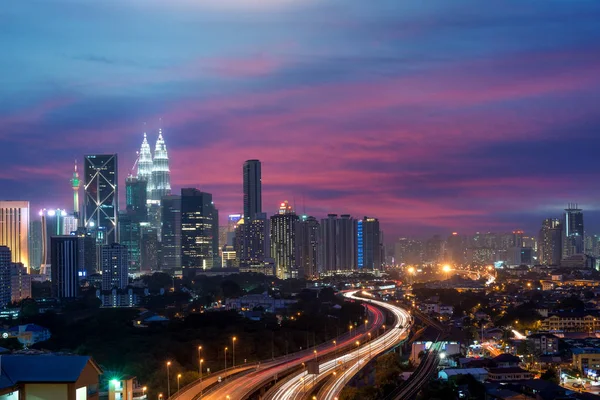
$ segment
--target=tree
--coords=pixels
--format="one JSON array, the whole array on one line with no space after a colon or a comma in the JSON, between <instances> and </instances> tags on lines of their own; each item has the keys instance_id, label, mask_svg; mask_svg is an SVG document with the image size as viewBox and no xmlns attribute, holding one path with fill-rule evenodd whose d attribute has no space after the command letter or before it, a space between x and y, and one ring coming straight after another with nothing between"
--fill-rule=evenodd
<instances>
[{"instance_id":1,"label":"tree","mask_svg":"<svg viewBox=\"0 0 600 400\"><path fill-rule=\"evenodd\" d=\"M541 374L540 379L548 381L557 384L559 384L559 378L558 371L552 367L548 368L545 372Z\"/></svg>"}]
</instances>

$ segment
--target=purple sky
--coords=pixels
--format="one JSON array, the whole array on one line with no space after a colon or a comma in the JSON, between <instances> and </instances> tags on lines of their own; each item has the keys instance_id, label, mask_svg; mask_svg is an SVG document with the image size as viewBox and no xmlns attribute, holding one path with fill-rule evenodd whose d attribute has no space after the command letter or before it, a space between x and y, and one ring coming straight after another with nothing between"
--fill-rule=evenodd
<instances>
[{"instance_id":1,"label":"purple sky","mask_svg":"<svg viewBox=\"0 0 600 400\"><path fill-rule=\"evenodd\" d=\"M523 229L534 234L543 218L557 216L569 201L584 207L588 233L600 232L598 153L600 149L600 3L596 0L458 1L338 0L130 0L93 2L77 0L9 0L0 13L0 43L4 56L0 64L0 198L32 200L34 207L69 207L71 195L69 181L73 160L87 153L119 152L121 183L130 171L145 128L153 146L160 117L169 151L174 190L191 185L212 193L222 216L242 210L241 169L245 159L263 160L263 209L274 214L279 202L286 199L319 218L330 212L379 217L389 240L400 235Z\"/></svg>"}]
</instances>

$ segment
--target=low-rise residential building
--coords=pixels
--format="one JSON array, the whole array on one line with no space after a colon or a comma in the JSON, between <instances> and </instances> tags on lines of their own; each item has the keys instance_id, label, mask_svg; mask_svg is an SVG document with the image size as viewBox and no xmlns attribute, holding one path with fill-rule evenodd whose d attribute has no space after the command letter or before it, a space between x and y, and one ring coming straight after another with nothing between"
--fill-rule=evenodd
<instances>
[{"instance_id":1,"label":"low-rise residential building","mask_svg":"<svg viewBox=\"0 0 600 400\"><path fill-rule=\"evenodd\" d=\"M517 367L520 363L521 362L520 358L511 354L505 353L497 356L492 359L496 366L500 368L506 368Z\"/></svg>"},{"instance_id":2,"label":"low-rise residential building","mask_svg":"<svg viewBox=\"0 0 600 400\"><path fill-rule=\"evenodd\" d=\"M504 368L490 368L488 371L488 380L492 381L505 382L522 380L531 379L533 375L529 372L519 367L506 367Z\"/></svg>"},{"instance_id":3,"label":"low-rise residential building","mask_svg":"<svg viewBox=\"0 0 600 400\"><path fill-rule=\"evenodd\" d=\"M0 400L77 400L81 399L92 400L98 400L99 396L98 388L99 382L99 377L102 373L100 367L88 356L64 356L44 354L40 355L0 355L1 366L0 373Z\"/></svg>"},{"instance_id":4,"label":"low-rise residential building","mask_svg":"<svg viewBox=\"0 0 600 400\"><path fill-rule=\"evenodd\" d=\"M554 332L595 332L600 329L600 319L595 313L589 312L564 312L560 313L554 314L546 318L541 321L541 329L545 331Z\"/></svg>"},{"instance_id":5,"label":"low-rise residential building","mask_svg":"<svg viewBox=\"0 0 600 400\"><path fill-rule=\"evenodd\" d=\"M51 333L48 329L38 325L34 324L28 324L11 327L8 331L8 337L15 338L23 345L26 347L29 347L36 343L45 341L51 338Z\"/></svg>"},{"instance_id":6,"label":"low-rise residential building","mask_svg":"<svg viewBox=\"0 0 600 400\"><path fill-rule=\"evenodd\" d=\"M573 355L572 364L573 368L585 373L589 370L600 371L600 349L596 348L575 348L571 350Z\"/></svg>"},{"instance_id":7,"label":"low-rise residential building","mask_svg":"<svg viewBox=\"0 0 600 400\"><path fill-rule=\"evenodd\" d=\"M237 298L231 298L227 299L225 304L227 308L242 311L251 310L257 307L261 307L266 312L274 312L278 309L286 309L289 305L297 303L297 300L287 299L278 299L270 296L266 293L261 294L253 294L244 296Z\"/></svg>"},{"instance_id":8,"label":"low-rise residential building","mask_svg":"<svg viewBox=\"0 0 600 400\"><path fill-rule=\"evenodd\" d=\"M554 354L558 353L558 348L559 338L553 334L545 333L538 333L527 336L527 341L533 348L535 354L542 355Z\"/></svg>"},{"instance_id":9,"label":"low-rise residential building","mask_svg":"<svg viewBox=\"0 0 600 400\"><path fill-rule=\"evenodd\" d=\"M484 368L468 368L464 369L460 368L454 369L444 369L438 373L438 378L444 380L450 380L454 379L458 376L465 375L470 375L474 377L477 381L483 382L487 379L488 375L488 371Z\"/></svg>"}]
</instances>

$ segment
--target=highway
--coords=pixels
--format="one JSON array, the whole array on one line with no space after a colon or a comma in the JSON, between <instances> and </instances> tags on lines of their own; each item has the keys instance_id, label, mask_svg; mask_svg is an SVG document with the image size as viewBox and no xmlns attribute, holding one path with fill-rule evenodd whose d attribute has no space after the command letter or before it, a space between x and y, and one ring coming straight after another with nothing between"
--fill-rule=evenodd
<instances>
[{"instance_id":1,"label":"highway","mask_svg":"<svg viewBox=\"0 0 600 400\"><path fill-rule=\"evenodd\" d=\"M224 379L231 375L235 375L256 368L255 364L254 366L244 366L237 368L231 368L226 371L222 371L208 375L201 380L203 381L197 381L183 388L178 392L172 395L170 399L177 400L194 400L199 397L202 392L207 390L208 387L218 382L219 377Z\"/></svg>"},{"instance_id":2,"label":"highway","mask_svg":"<svg viewBox=\"0 0 600 400\"><path fill-rule=\"evenodd\" d=\"M205 400L242 400L275 378L283 375L288 371L299 366L315 358L315 349L317 361L322 356L334 355L348 347L352 347L358 336L356 331L363 330L359 327L339 337L335 340L310 349L288 355L275 360L262 362L258 369L242 376L226 380L212 389L201 398ZM372 305L367 304L369 319L368 333L375 334L385 322L385 316L380 309ZM175 400L196 400L200 392L199 384L193 389L188 389L185 395L191 397L171 397Z\"/></svg>"},{"instance_id":3,"label":"highway","mask_svg":"<svg viewBox=\"0 0 600 400\"><path fill-rule=\"evenodd\" d=\"M412 320L410 314L404 309L389 303L368 299L370 303L386 309L393 313L396 319L395 326L380 336L369 341L361 340L361 345L333 359L320 363L318 375L308 375L305 370L286 378L285 382L275 387L267 393L265 399L272 400L297 400L305 397L320 383L328 378L333 378L319 391L318 400L336 400L344 386L371 360L388 349L398 344L408 336ZM349 292L344 295L350 299L365 300L358 297L356 292ZM369 339L363 333L362 339Z\"/></svg>"}]
</instances>

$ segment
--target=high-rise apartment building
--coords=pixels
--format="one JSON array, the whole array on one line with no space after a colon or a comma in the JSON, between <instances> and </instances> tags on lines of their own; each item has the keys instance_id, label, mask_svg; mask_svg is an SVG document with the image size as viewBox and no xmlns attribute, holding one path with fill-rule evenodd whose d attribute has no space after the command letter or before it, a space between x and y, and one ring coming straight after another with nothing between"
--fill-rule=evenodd
<instances>
[{"instance_id":1,"label":"high-rise apartment building","mask_svg":"<svg viewBox=\"0 0 600 400\"><path fill-rule=\"evenodd\" d=\"M129 254L126 246L115 243L108 245L104 245L101 250L102 254L102 290L110 290L114 288L119 289L125 289L129 283L128 278L129 258Z\"/></svg>"},{"instance_id":2,"label":"high-rise apartment building","mask_svg":"<svg viewBox=\"0 0 600 400\"><path fill-rule=\"evenodd\" d=\"M378 219L365 216L362 220L357 220L357 257L358 269L377 270L382 269L384 260L383 257L383 247L379 221Z\"/></svg>"},{"instance_id":3,"label":"high-rise apartment building","mask_svg":"<svg viewBox=\"0 0 600 400\"><path fill-rule=\"evenodd\" d=\"M29 242L30 207L28 201L0 201L0 246L7 246L11 251L12 262L22 263L29 273L30 269Z\"/></svg>"},{"instance_id":4,"label":"high-rise apartment building","mask_svg":"<svg viewBox=\"0 0 600 400\"><path fill-rule=\"evenodd\" d=\"M348 214L341 215L339 218L337 214L328 214L327 218L321 220L320 229L320 272L324 272L347 271L356 270L358 266L358 240L357 221Z\"/></svg>"},{"instance_id":5,"label":"high-rise apartment building","mask_svg":"<svg viewBox=\"0 0 600 400\"><path fill-rule=\"evenodd\" d=\"M569 204L567 209L565 209L563 224L563 253L562 255L563 259L578 254L582 254L585 252L584 241L584 222L582 209L578 208L577 204Z\"/></svg>"},{"instance_id":6,"label":"high-rise apartment building","mask_svg":"<svg viewBox=\"0 0 600 400\"><path fill-rule=\"evenodd\" d=\"M162 210L161 211L162 225L161 236L162 234L161 247L161 269L172 270L180 270L182 265L181 257L182 233L181 206L181 196L175 195L170 195L162 198L161 203Z\"/></svg>"},{"instance_id":7,"label":"high-rise apartment building","mask_svg":"<svg viewBox=\"0 0 600 400\"><path fill-rule=\"evenodd\" d=\"M245 262L254 264L259 263L270 257L270 233L269 220L265 213L260 212L255 214L254 219L245 224L245 228L247 233L247 249Z\"/></svg>"},{"instance_id":8,"label":"high-rise apartment building","mask_svg":"<svg viewBox=\"0 0 600 400\"><path fill-rule=\"evenodd\" d=\"M218 212L212 200L212 194L203 192L197 189L191 188L184 188L181 192L181 237L182 249L181 262L183 268L198 268L207 269L220 265L218 258Z\"/></svg>"},{"instance_id":9,"label":"high-rise apartment building","mask_svg":"<svg viewBox=\"0 0 600 400\"><path fill-rule=\"evenodd\" d=\"M106 154L104 155L88 155L84 157L84 190L85 194L84 199L84 226L90 231L94 232L98 244L104 244L118 242L117 232L118 206L118 171L117 154Z\"/></svg>"},{"instance_id":10,"label":"high-rise apartment building","mask_svg":"<svg viewBox=\"0 0 600 400\"><path fill-rule=\"evenodd\" d=\"M10 248L2 245L0 248L0 309L6 307L11 301L12 292L11 287L11 259L12 257Z\"/></svg>"},{"instance_id":11,"label":"high-rise apartment building","mask_svg":"<svg viewBox=\"0 0 600 400\"><path fill-rule=\"evenodd\" d=\"M51 238L51 280L52 296L59 299L66 298L73 298L78 296L80 292L80 288L79 277L81 269L80 265L79 242L77 236L55 236Z\"/></svg>"},{"instance_id":12,"label":"high-rise apartment building","mask_svg":"<svg viewBox=\"0 0 600 400\"><path fill-rule=\"evenodd\" d=\"M281 279L299 278L298 265L296 261L296 225L299 219L287 201L280 203L278 214L274 215L270 218L271 244L271 258L275 260L276 276Z\"/></svg>"},{"instance_id":13,"label":"high-rise apartment building","mask_svg":"<svg viewBox=\"0 0 600 400\"><path fill-rule=\"evenodd\" d=\"M246 222L253 220L257 213L262 213L262 196L261 173L261 164L259 160L247 160L243 166L243 199L244 213L243 217Z\"/></svg>"},{"instance_id":14,"label":"high-rise apartment building","mask_svg":"<svg viewBox=\"0 0 600 400\"><path fill-rule=\"evenodd\" d=\"M448 262L459 265L464 263L465 259L465 247L463 243L463 239L457 232L453 232L447 239L446 252L446 257Z\"/></svg>"},{"instance_id":15,"label":"high-rise apartment building","mask_svg":"<svg viewBox=\"0 0 600 400\"><path fill-rule=\"evenodd\" d=\"M336 256L337 270L346 271L357 270L357 221L348 214L342 214L337 221L336 234Z\"/></svg>"},{"instance_id":16,"label":"high-rise apartment building","mask_svg":"<svg viewBox=\"0 0 600 400\"><path fill-rule=\"evenodd\" d=\"M98 272L98 259L97 255L98 247L95 239L92 233L87 231L86 227L80 227L77 231L75 235L77 237L78 247L80 276L84 277L92 275Z\"/></svg>"},{"instance_id":17,"label":"high-rise apartment building","mask_svg":"<svg viewBox=\"0 0 600 400\"><path fill-rule=\"evenodd\" d=\"M539 260L541 265L553 265L558 266L561 260L563 247L562 244L562 225L559 219L552 218L548 218L543 221L540 233L539 243L540 247L539 254Z\"/></svg>"},{"instance_id":18,"label":"high-rise apartment building","mask_svg":"<svg viewBox=\"0 0 600 400\"><path fill-rule=\"evenodd\" d=\"M318 276L319 252L319 235L320 231L319 227L319 223L317 219L313 217L303 215L298 221L296 225L296 260L301 274L308 278L313 278Z\"/></svg>"}]
</instances>

